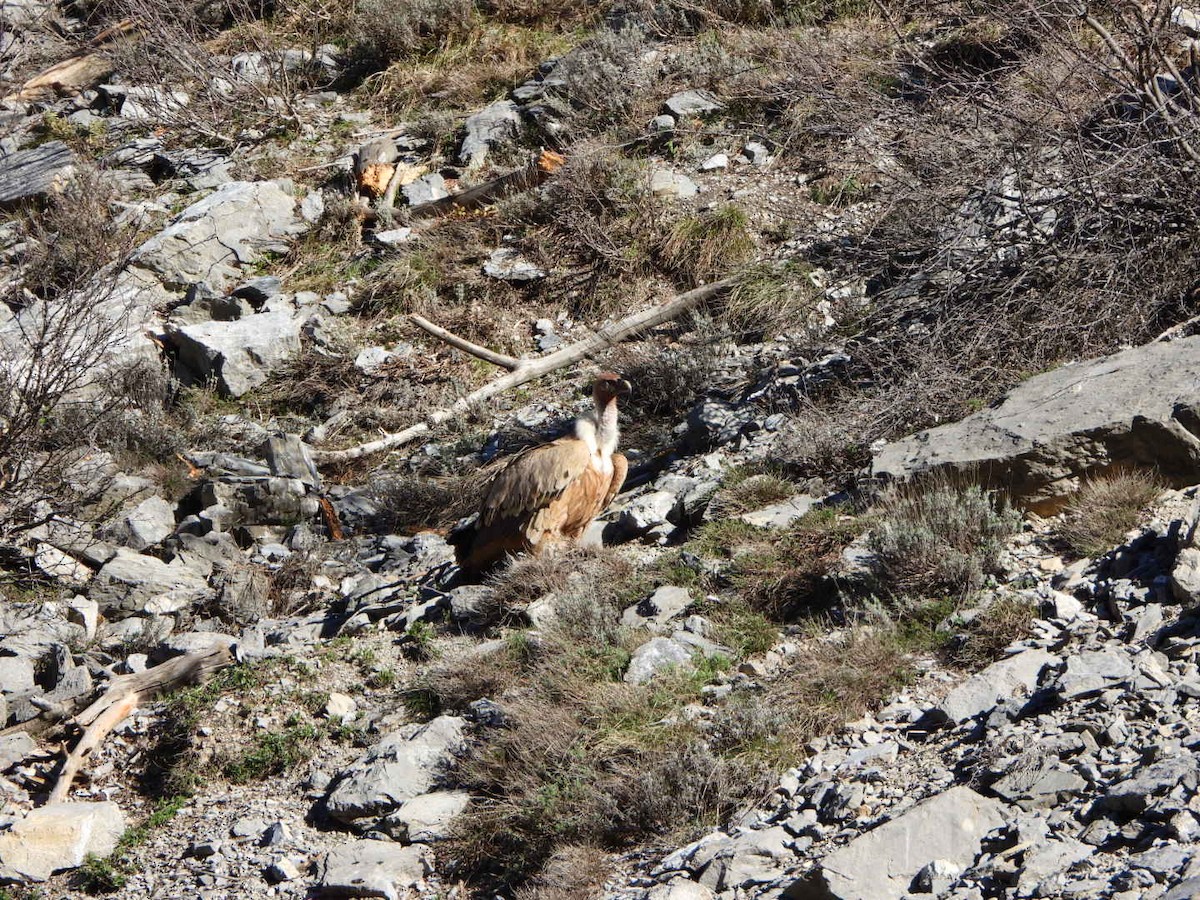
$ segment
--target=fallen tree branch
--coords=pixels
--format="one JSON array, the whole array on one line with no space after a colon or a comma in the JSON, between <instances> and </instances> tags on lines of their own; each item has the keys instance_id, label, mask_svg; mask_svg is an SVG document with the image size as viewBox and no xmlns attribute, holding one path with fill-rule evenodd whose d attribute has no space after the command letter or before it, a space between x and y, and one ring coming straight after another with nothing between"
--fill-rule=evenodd
<instances>
[{"instance_id":1,"label":"fallen tree branch","mask_svg":"<svg viewBox=\"0 0 1200 900\"><path fill-rule=\"evenodd\" d=\"M676 318L682 314L729 292L738 282L738 278L728 278L681 294L662 304L631 315L601 328L587 337L543 357L515 359L493 352L453 335L417 316L413 317L414 323L456 347L510 371L450 405L427 414L424 420L402 431L388 434L376 440L341 450L312 450L313 459L320 464L345 462L399 447L429 432L432 427L465 414L469 409L506 391L581 361L622 341ZM449 341L443 334L455 338Z\"/></svg>"},{"instance_id":2,"label":"fallen tree branch","mask_svg":"<svg viewBox=\"0 0 1200 900\"><path fill-rule=\"evenodd\" d=\"M202 684L214 673L234 662L233 654L228 647L218 646L206 650L182 655L143 672L113 677L99 698L75 717L76 723L86 728L72 751L67 756L48 799L50 803L60 802L66 799L74 779L92 752L102 744L107 735L144 702L158 695L181 687Z\"/></svg>"},{"instance_id":3,"label":"fallen tree branch","mask_svg":"<svg viewBox=\"0 0 1200 900\"><path fill-rule=\"evenodd\" d=\"M456 194L412 207L408 211L411 218L425 218L444 215L455 210L473 210L513 194L528 190L541 184L564 164L565 158L553 151L542 149L535 160L527 166L483 184Z\"/></svg>"}]
</instances>

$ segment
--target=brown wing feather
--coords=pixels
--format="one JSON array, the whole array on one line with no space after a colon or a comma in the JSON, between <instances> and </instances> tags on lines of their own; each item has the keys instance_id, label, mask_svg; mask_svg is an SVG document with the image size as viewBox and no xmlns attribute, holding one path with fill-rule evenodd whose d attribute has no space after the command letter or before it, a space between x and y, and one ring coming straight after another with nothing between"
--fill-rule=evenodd
<instances>
[{"instance_id":1,"label":"brown wing feather","mask_svg":"<svg viewBox=\"0 0 1200 900\"><path fill-rule=\"evenodd\" d=\"M587 444L573 437L560 439L525 452L514 458L493 480L483 501L480 518L481 524L487 525L502 519L516 518L537 511L559 495L588 468L590 456Z\"/></svg>"},{"instance_id":2,"label":"brown wing feather","mask_svg":"<svg viewBox=\"0 0 1200 900\"><path fill-rule=\"evenodd\" d=\"M626 480L628 469L628 461L624 455L619 453L614 453L612 457L613 470L610 482L597 515L606 510L620 490Z\"/></svg>"}]
</instances>

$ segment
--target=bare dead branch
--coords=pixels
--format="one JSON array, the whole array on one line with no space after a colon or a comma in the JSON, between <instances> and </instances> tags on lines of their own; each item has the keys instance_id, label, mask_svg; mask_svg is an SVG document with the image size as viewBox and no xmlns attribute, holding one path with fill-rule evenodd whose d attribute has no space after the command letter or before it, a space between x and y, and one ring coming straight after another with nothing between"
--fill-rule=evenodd
<instances>
[{"instance_id":1,"label":"bare dead branch","mask_svg":"<svg viewBox=\"0 0 1200 900\"><path fill-rule=\"evenodd\" d=\"M432 427L463 415L473 406L486 401L510 389L574 364L631 337L676 318L686 312L726 294L738 283L738 278L728 278L681 294L657 306L631 315L601 328L591 335L544 357L516 360L516 365L509 372L456 401L453 405L429 413L423 421L401 431L385 435L377 440L340 450L314 450L311 455L318 464L345 462L399 447L429 432ZM477 355L471 348L482 349L459 337L452 345Z\"/></svg>"},{"instance_id":2,"label":"bare dead branch","mask_svg":"<svg viewBox=\"0 0 1200 900\"><path fill-rule=\"evenodd\" d=\"M72 782L92 752L102 744L107 735L144 702L160 694L186 686L202 684L215 672L232 664L234 659L229 647L217 646L210 649L182 655L145 671L113 678L99 698L75 717L77 723L85 727L84 733L72 751L68 754L48 799L49 804L67 799Z\"/></svg>"}]
</instances>

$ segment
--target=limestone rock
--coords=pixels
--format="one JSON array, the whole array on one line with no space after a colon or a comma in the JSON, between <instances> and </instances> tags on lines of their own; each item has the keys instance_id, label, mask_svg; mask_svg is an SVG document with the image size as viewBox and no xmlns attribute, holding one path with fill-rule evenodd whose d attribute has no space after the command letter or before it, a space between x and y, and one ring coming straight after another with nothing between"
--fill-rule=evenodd
<instances>
[{"instance_id":1,"label":"limestone rock","mask_svg":"<svg viewBox=\"0 0 1200 900\"><path fill-rule=\"evenodd\" d=\"M132 264L155 273L167 286L181 289L203 280L219 290L237 274L237 266L258 262L264 249L282 249L285 239L303 230L306 226L295 214L296 200L279 181L231 182L181 212L167 228L141 245L133 254Z\"/></svg>"},{"instance_id":2,"label":"limestone rock","mask_svg":"<svg viewBox=\"0 0 1200 900\"><path fill-rule=\"evenodd\" d=\"M990 710L1002 699L1012 696L1019 691L1028 696L1037 686L1039 677L1044 668L1058 663L1059 659L1043 650L1031 649L994 663L970 678L949 693L937 709L937 716L955 723L961 723Z\"/></svg>"},{"instance_id":3,"label":"limestone rock","mask_svg":"<svg viewBox=\"0 0 1200 900\"><path fill-rule=\"evenodd\" d=\"M674 94L664 103L663 112L679 118L704 116L720 111L725 106L707 90L693 89Z\"/></svg>"},{"instance_id":4,"label":"limestone rock","mask_svg":"<svg viewBox=\"0 0 1200 900\"><path fill-rule=\"evenodd\" d=\"M901 816L856 838L824 859L818 879L806 885L795 885L790 895L799 900L899 900L907 895L914 878L923 867L937 859L967 869L979 852L982 837L1004 823L1003 804L980 795L967 787L955 787L920 803Z\"/></svg>"},{"instance_id":5,"label":"limestone rock","mask_svg":"<svg viewBox=\"0 0 1200 900\"><path fill-rule=\"evenodd\" d=\"M680 615L692 604L693 600L688 589L675 586L665 585L659 587L641 601L625 610L622 616L622 624L631 627L645 626L654 629L664 627L672 619Z\"/></svg>"},{"instance_id":6,"label":"limestone rock","mask_svg":"<svg viewBox=\"0 0 1200 900\"><path fill-rule=\"evenodd\" d=\"M426 848L418 846L403 847L388 841L360 840L333 849L328 853L323 866L321 880L316 889L316 895L322 897L375 897L393 900L411 896L410 890L418 886L432 870Z\"/></svg>"},{"instance_id":7,"label":"limestone rock","mask_svg":"<svg viewBox=\"0 0 1200 900\"><path fill-rule=\"evenodd\" d=\"M122 516L116 524L110 528L108 536L113 540L135 550L142 550L160 542L170 535L175 530L175 514L173 505L160 497L154 495L139 503L134 509Z\"/></svg>"},{"instance_id":8,"label":"limestone rock","mask_svg":"<svg viewBox=\"0 0 1200 900\"><path fill-rule=\"evenodd\" d=\"M25 880L45 881L52 873L80 866L90 853L102 858L112 852L125 829L125 819L118 805L113 802L83 803L66 802L50 804L33 810L6 832L0 834L0 880L7 872Z\"/></svg>"},{"instance_id":9,"label":"limestone rock","mask_svg":"<svg viewBox=\"0 0 1200 900\"><path fill-rule=\"evenodd\" d=\"M755 510L744 513L739 516L740 520L755 526L774 529L785 528L808 513L819 501L815 498L805 494L798 494L786 500Z\"/></svg>"},{"instance_id":10,"label":"limestone rock","mask_svg":"<svg viewBox=\"0 0 1200 900\"><path fill-rule=\"evenodd\" d=\"M212 593L204 577L178 559L170 564L154 557L142 555L126 548L119 548L115 556L104 565L93 580L89 589L90 598L97 601L107 617L116 618L135 613L164 614L184 609Z\"/></svg>"},{"instance_id":11,"label":"limestone rock","mask_svg":"<svg viewBox=\"0 0 1200 900\"><path fill-rule=\"evenodd\" d=\"M663 637L656 637L637 648L634 652L624 678L627 683L641 684L649 681L671 667L691 667L693 652L692 648L671 638Z\"/></svg>"},{"instance_id":12,"label":"limestone rock","mask_svg":"<svg viewBox=\"0 0 1200 900\"><path fill-rule=\"evenodd\" d=\"M76 156L67 145L60 141L51 141L34 148L0 156L0 209L10 208L25 201L42 198L61 191L75 174Z\"/></svg>"},{"instance_id":13,"label":"limestone rock","mask_svg":"<svg viewBox=\"0 0 1200 900\"><path fill-rule=\"evenodd\" d=\"M200 381L215 379L219 388L227 395L237 397L265 382L271 371L285 360L299 352L302 321L287 311L261 313L232 321L213 321L195 324L169 327L168 336L179 349L179 362L187 374Z\"/></svg>"},{"instance_id":14,"label":"limestone rock","mask_svg":"<svg viewBox=\"0 0 1200 900\"><path fill-rule=\"evenodd\" d=\"M667 169L655 169L651 175L650 188L651 192L657 196L669 199L689 199L696 196L699 192L699 188L691 179L684 175Z\"/></svg>"},{"instance_id":15,"label":"limestone rock","mask_svg":"<svg viewBox=\"0 0 1200 900\"><path fill-rule=\"evenodd\" d=\"M474 167L481 165L490 149L509 140L518 133L522 122L521 115L517 105L510 100L501 100L490 105L468 117L465 123L465 135L459 151L459 162Z\"/></svg>"},{"instance_id":16,"label":"limestone rock","mask_svg":"<svg viewBox=\"0 0 1200 900\"><path fill-rule=\"evenodd\" d=\"M467 791L436 791L416 797L405 802L398 810L387 817L388 825L402 825L405 830L407 841L413 843L429 843L442 840L449 836L451 824L454 818L464 811L471 799Z\"/></svg>"},{"instance_id":17,"label":"limestone rock","mask_svg":"<svg viewBox=\"0 0 1200 900\"><path fill-rule=\"evenodd\" d=\"M465 750L465 721L459 717L441 716L426 724L409 724L387 735L373 748L350 767L328 795L326 808L333 818L346 822L391 811L405 802L438 786L456 756Z\"/></svg>"},{"instance_id":18,"label":"limestone rock","mask_svg":"<svg viewBox=\"0 0 1200 900\"><path fill-rule=\"evenodd\" d=\"M1075 488L1082 477L1118 464L1155 469L1167 480L1180 486L1193 483L1200 459L1200 408L1194 388L1200 377L1200 336L1143 346L1098 359L1067 366L1032 378L1012 390L1002 402L954 423L930 429L884 446L874 455L873 475L902 480L933 471L985 474L991 483L1012 491L1030 505L1053 507Z\"/></svg>"}]
</instances>

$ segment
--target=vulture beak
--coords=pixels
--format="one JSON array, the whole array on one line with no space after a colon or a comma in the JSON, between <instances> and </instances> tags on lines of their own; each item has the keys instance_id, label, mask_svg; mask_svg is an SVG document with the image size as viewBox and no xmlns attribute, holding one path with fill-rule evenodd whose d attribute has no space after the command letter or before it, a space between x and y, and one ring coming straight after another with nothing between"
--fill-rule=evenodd
<instances>
[{"instance_id":1,"label":"vulture beak","mask_svg":"<svg viewBox=\"0 0 1200 900\"><path fill-rule=\"evenodd\" d=\"M615 386L617 395L621 397L628 397L632 392L632 384L627 380L621 379L617 381Z\"/></svg>"}]
</instances>

